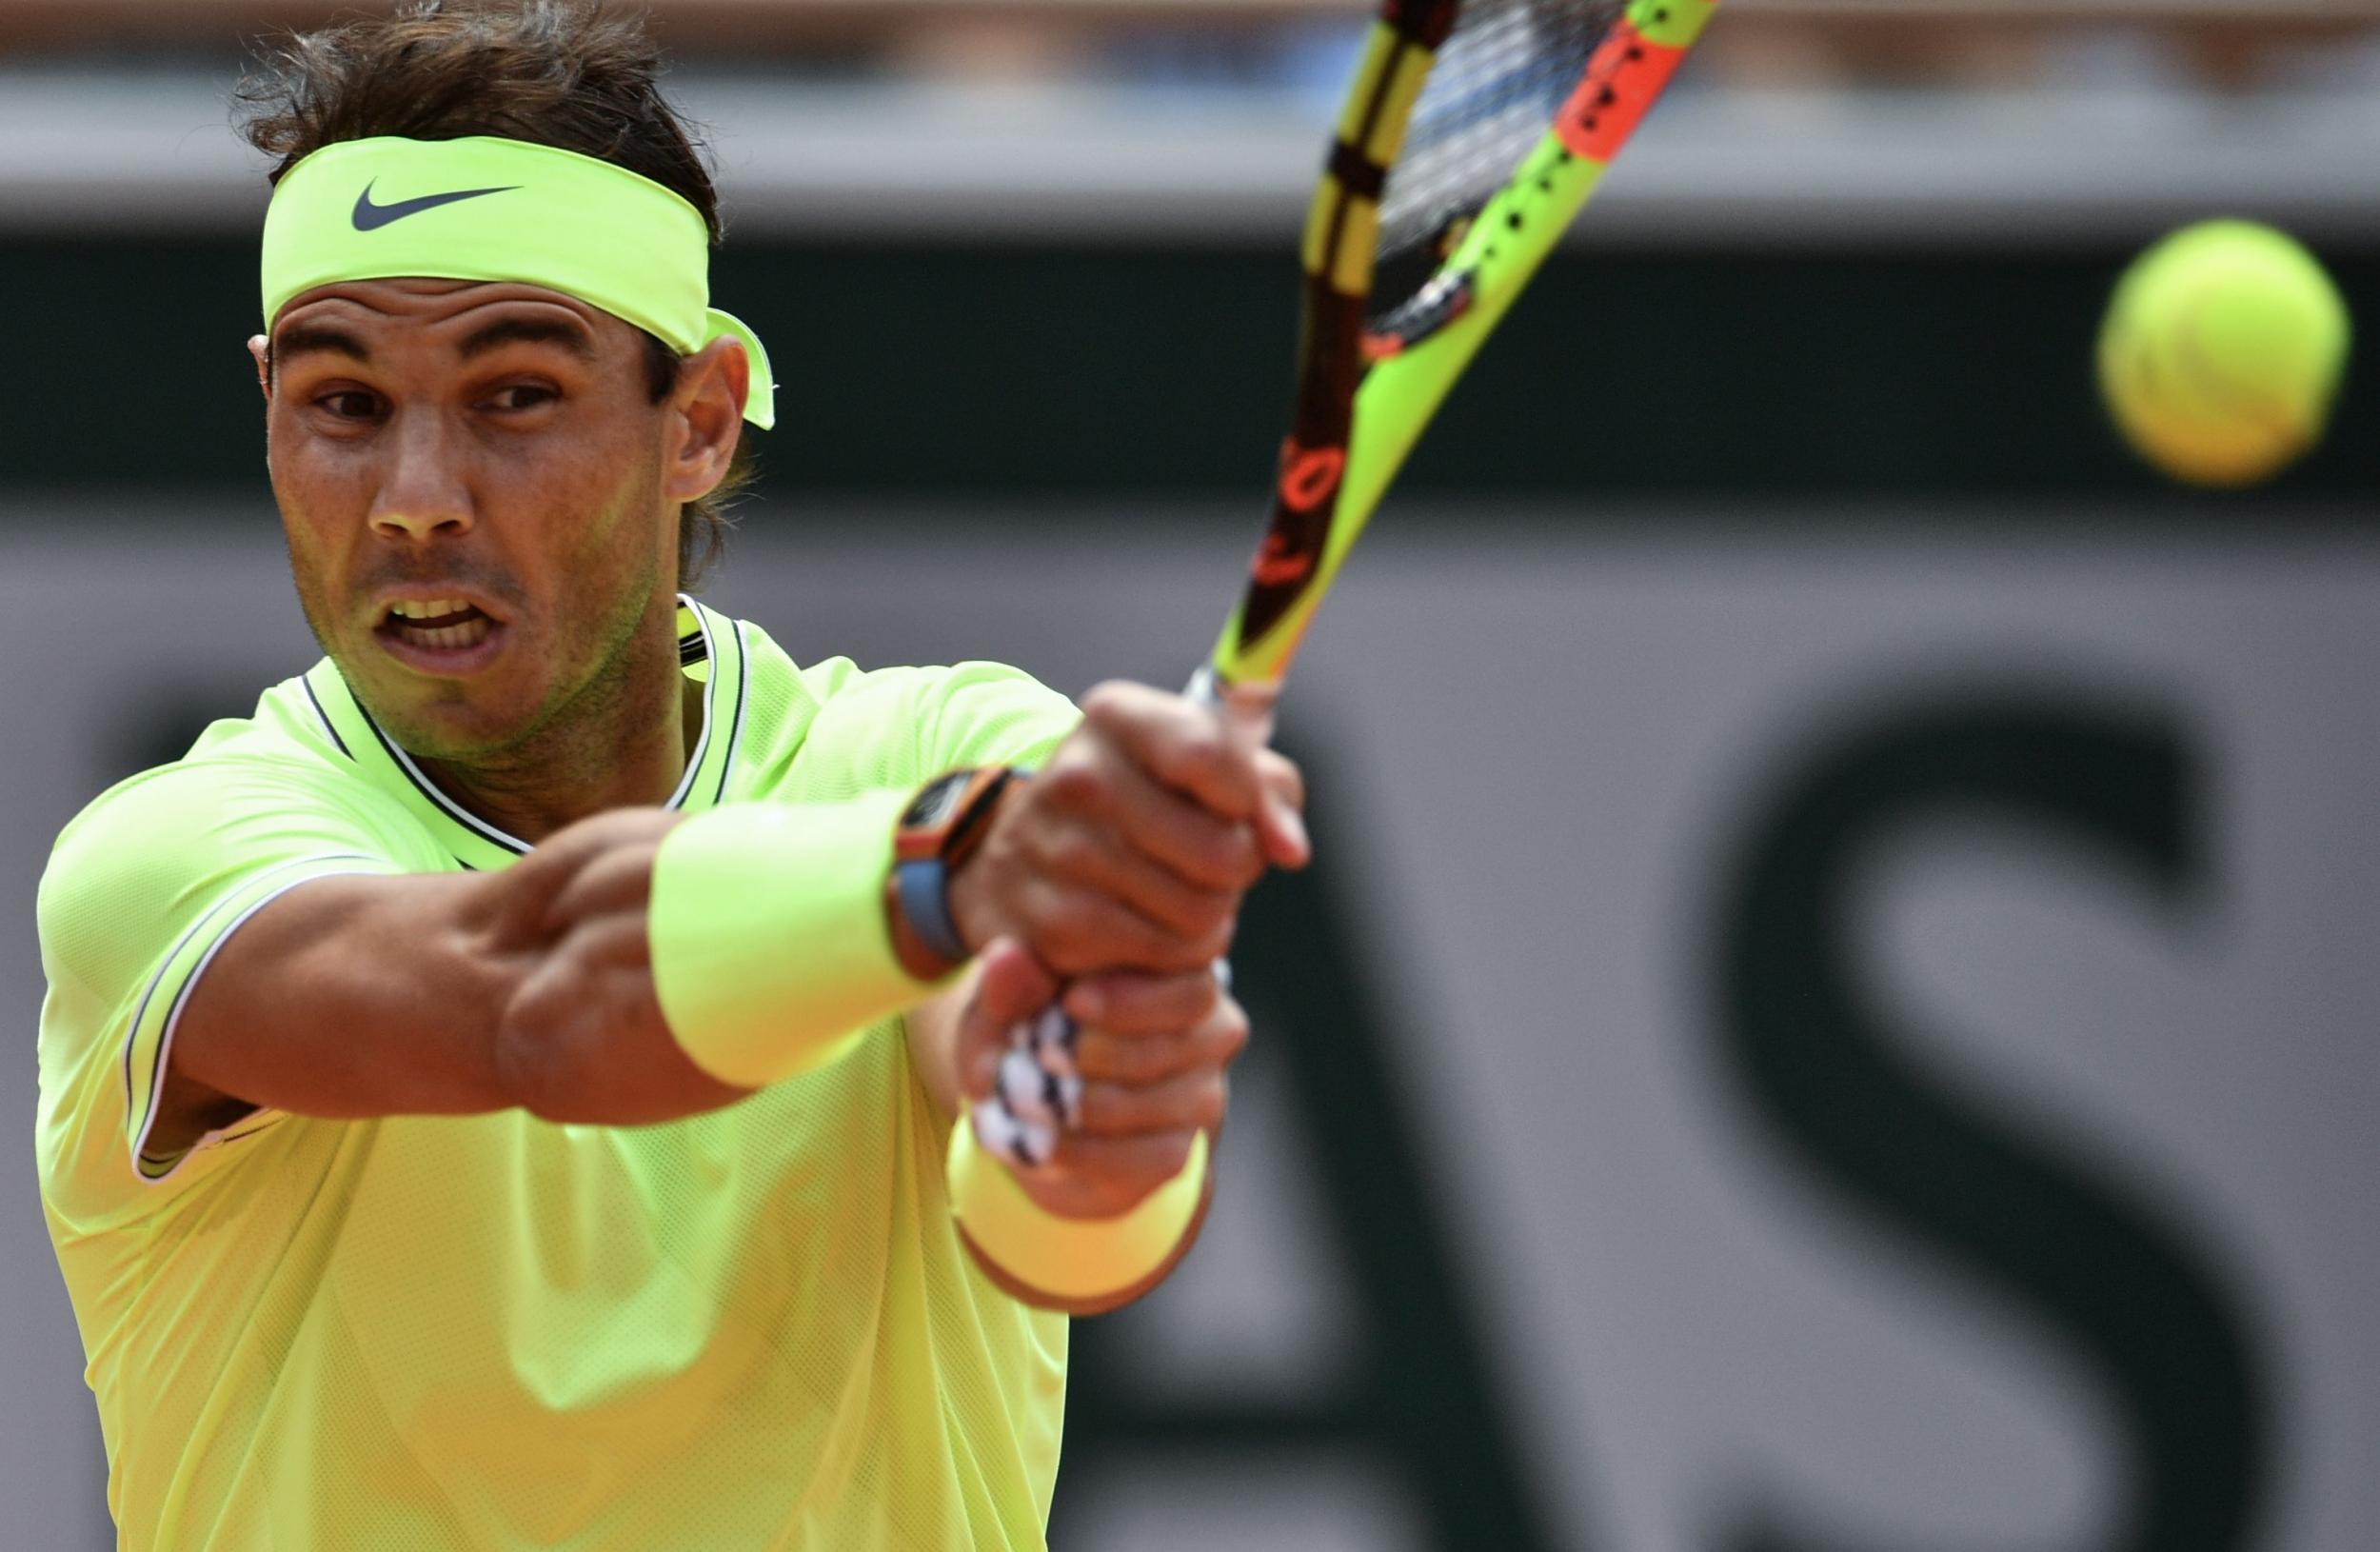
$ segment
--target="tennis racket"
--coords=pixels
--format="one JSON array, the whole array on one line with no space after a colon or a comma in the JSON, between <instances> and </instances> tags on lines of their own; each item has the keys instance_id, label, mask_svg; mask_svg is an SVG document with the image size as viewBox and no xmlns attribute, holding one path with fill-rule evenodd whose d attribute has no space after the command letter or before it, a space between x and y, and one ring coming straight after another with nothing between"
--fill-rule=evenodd
<instances>
[{"instance_id":1,"label":"tennis racket","mask_svg":"<svg viewBox=\"0 0 2380 1552\"><path fill-rule=\"evenodd\" d=\"M1387 0L1367 40L1306 225L1301 251L1307 283L1295 407L1279 470L1273 512L1243 594L1189 692L1219 706L1235 731L1255 744L1269 740L1279 690L1317 609L1402 464L1452 388L1595 191L1704 30L1719 0ZM1043 1167L1078 1116L1081 1093L1071 1022L1055 1005L1013 1028L993 1094L973 1109L979 1144L1018 1169Z\"/></svg>"}]
</instances>

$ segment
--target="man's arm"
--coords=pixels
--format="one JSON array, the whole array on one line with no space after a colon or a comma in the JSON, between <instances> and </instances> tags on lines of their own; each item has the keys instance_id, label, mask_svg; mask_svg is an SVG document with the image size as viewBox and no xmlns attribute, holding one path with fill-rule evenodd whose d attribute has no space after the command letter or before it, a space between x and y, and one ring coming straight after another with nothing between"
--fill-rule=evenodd
<instances>
[{"instance_id":1,"label":"man's arm","mask_svg":"<svg viewBox=\"0 0 2380 1552\"><path fill-rule=\"evenodd\" d=\"M227 941L182 1010L150 1145L169 1152L258 1106L341 1120L393 1114L472 1114L521 1106L553 1121L638 1124L718 1108L745 1093L696 1069L663 1021L650 972L645 908L660 841L684 816L639 808L601 816L566 829L502 873L318 878L277 897Z\"/></svg>"},{"instance_id":2,"label":"man's arm","mask_svg":"<svg viewBox=\"0 0 2380 1552\"><path fill-rule=\"evenodd\" d=\"M685 816L633 808L573 825L500 874L317 878L276 898L227 940L182 1009L149 1146L167 1153L258 1106L340 1120L396 1114L472 1114L521 1106L547 1120L596 1124L646 1124L718 1108L749 1092L698 1068L664 1017L654 981L648 905L664 839ZM984 844L952 889L962 923L1019 941L1060 974L1122 970L1160 976L1200 973L1227 944L1240 895L1267 861L1302 863L1294 771L1276 757L1231 747L1209 712L1152 689L1109 686L1089 699L1087 719L1019 799L1003 803ZM929 1082L955 1092L954 1021L929 1014ZM1122 1169L1113 1180L1122 1190L1146 1189L1146 1169Z\"/></svg>"},{"instance_id":3,"label":"man's arm","mask_svg":"<svg viewBox=\"0 0 2380 1552\"><path fill-rule=\"evenodd\" d=\"M965 1101L960 1070L959 1033L964 1013L971 1004L980 979L980 966L970 965L958 981L905 1013L903 1021L912 1067L939 1120L946 1125L956 1121Z\"/></svg>"},{"instance_id":4,"label":"man's arm","mask_svg":"<svg viewBox=\"0 0 2380 1552\"><path fill-rule=\"evenodd\" d=\"M1091 1316L1131 1303L1165 1281L1199 1237L1214 1178L1201 1170L1185 1198L1186 1164L1208 1155L1227 1110L1227 1069L1250 1038L1247 1016L1218 984L1212 961L1228 943L1241 894L1265 865L1299 866L1306 861L1301 776L1287 760L1240 742L1208 708L1140 686L1109 685L1085 697L1083 726L1043 763L1034 781L1009 789L992 831L951 885L962 937L982 951L966 985L909 1014L915 1067L943 1116L989 1095L1011 1025L1060 997L1078 1029L1075 1063L1083 1083L1079 1118L1045 1165L1002 1187L983 1172L999 1164L967 1161L963 1130L953 1147L950 1183L964 1242L981 1271L1008 1293L1038 1307ZM998 1205L1002 1190L1020 1192L1027 1209ZM1057 1224L1080 1223L1103 1248ZM1120 808L1132 816L1120 834L1110 819ZM1053 888L1066 880L1097 888Z\"/></svg>"}]
</instances>

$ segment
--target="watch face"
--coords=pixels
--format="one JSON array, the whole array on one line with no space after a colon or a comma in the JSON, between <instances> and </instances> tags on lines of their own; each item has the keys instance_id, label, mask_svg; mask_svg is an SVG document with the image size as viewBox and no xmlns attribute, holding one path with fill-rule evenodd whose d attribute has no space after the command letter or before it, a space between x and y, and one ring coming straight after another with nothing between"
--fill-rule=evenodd
<instances>
[{"instance_id":1,"label":"watch face","mask_svg":"<svg viewBox=\"0 0 2380 1552\"><path fill-rule=\"evenodd\" d=\"M962 771L941 778L922 791L902 816L902 827L911 829L929 829L945 823L968 785L972 773Z\"/></svg>"}]
</instances>

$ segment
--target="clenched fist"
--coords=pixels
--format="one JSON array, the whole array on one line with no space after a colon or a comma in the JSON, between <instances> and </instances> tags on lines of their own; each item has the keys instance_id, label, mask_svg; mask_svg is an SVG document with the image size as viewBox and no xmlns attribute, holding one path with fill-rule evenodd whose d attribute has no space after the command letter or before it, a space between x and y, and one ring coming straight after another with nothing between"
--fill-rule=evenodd
<instances>
[{"instance_id":1,"label":"clenched fist","mask_svg":"<svg viewBox=\"0 0 2380 1552\"><path fill-rule=\"evenodd\" d=\"M1019 1177L1021 1186L1045 1210L1068 1218L1107 1219L1122 1214L1182 1170L1197 1132L1219 1130L1228 1103L1226 1069L1248 1043L1249 1021L1204 964L1193 970L1166 973L1114 971L1082 978L1064 989L1061 1005L1080 1029L1073 1056L1082 1083L1079 1125L1063 1133L1047 1166ZM1061 995L1057 980L1018 944L1001 939L980 955L981 974L958 1029L960 1084L971 1102L989 1097L1011 1026Z\"/></svg>"},{"instance_id":2,"label":"clenched fist","mask_svg":"<svg viewBox=\"0 0 2380 1552\"><path fill-rule=\"evenodd\" d=\"M1243 895L1268 866L1301 867L1310 852L1301 818L1302 778L1291 761L1234 734L1215 709L1180 696L1136 685L1110 683L1085 696L1083 724L1029 782L1011 784L982 842L949 883L949 902L962 939L971 949L1010 939L1062 980L1123 969L1159 977L1204 975L1228 947Z\"/></svg>"}]
</instances>

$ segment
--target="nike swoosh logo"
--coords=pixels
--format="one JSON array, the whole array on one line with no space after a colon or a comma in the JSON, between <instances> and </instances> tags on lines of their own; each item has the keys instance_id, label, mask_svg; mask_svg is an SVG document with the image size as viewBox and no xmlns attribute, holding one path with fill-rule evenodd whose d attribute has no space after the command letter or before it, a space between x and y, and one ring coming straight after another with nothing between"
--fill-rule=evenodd
<instances>
[{"instance_id":1,"label":"nike swoosh logo","mask_svg":"<svg viewBox=\"0 0 2380 1552\"><path fill-rule=\"evenodd\" d=\"M371 231L405 218L437 207L514 189L521 186L469 189L424 196L386 205L374 204L370 195L375 180L359 196L352 214L352 226L359 231Z\"/></svg>"}]
</instances>

